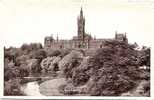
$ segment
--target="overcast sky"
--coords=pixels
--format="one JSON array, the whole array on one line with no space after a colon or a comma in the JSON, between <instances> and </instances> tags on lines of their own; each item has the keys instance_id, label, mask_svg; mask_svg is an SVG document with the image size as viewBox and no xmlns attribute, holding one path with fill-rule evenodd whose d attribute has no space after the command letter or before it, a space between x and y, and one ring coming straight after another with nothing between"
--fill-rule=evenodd
<instances>
[{"instance_id":1,"label":"overcast sky","mask_svg":"<svg viewBox=\"0 0 154 100\"><path fill-rule=\"evenodd\" d=\"M20 46L24 43L39 42L43 43L45 36L50 36L52 33L55 38L58 33L60 39L70 39L77 34L77 17L80 11L80 7L82 6L84 15L86 20L85 28L86 32L92 35L92 36L96 35L96 38L113 38L115 34L115 31L122 33L126 32L130 43L136 42L141 45L151 46L152 34L154 34L154 0L0 0L0 25L1 43L7 47L10 46Z\"/></svg>"}]
</instances>

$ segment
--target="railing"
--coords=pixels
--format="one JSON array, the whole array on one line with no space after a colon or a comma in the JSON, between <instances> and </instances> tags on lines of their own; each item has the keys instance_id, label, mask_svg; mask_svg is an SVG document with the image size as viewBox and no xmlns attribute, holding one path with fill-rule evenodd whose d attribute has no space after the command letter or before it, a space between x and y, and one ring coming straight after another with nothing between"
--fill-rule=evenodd
<instances>
[{"instance_id":1,"label":"railing","mask_svg":"<svg viewBox=\"0 0 154 100\"><path fill-rule=\"evenodd\" d=\"M22 77L24 78L28 78L26 79L33 78L52 78L50 77Z\"/></svg>"}]
</instances>

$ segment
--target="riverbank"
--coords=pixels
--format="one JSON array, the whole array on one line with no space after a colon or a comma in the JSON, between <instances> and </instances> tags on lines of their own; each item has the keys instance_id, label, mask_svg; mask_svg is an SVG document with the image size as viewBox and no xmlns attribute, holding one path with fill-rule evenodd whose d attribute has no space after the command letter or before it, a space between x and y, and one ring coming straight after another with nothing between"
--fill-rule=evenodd
<instances>
[{"instance_id":1,"label":"riverbank","mask_svg":"<svg viewBox=\"0 0 154 100\"><path fill-rule=\"evenodd\" d=\"M47 81L46 81L40 84L39 91L40 89L40 93L46 96L61 96L65 94L60 93L59 90L59 86L63 85L67 83L65 78L57 78L59 79L55 79Z\"/></svg>"}]
</instances>

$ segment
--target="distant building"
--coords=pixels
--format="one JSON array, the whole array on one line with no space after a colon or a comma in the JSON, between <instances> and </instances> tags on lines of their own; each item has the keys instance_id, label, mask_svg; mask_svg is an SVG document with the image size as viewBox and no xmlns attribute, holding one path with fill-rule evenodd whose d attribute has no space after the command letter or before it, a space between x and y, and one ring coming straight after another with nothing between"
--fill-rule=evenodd
<instances>
[{"instance_id":1,"label":"distant building","mask_svg":"<svg viewBox=\"0 0 154 100\"><path fill-rule=\"evenodd\" d=\"M115 38L111 39L107 39L101 38L103 39L97 39L95 36L94 38L89 34L85 33L85 18L84 18L82 9L81 7L80 14L77 18L77 27L78 25L77 34L78 32L77 36L74 36L73 39L69 40L59 40L58 37L58 34L57 37L56 41L53 37L54 36L49 36L45 37L44 42L44 46L50 48L100 48L102 47L104 42L107 41L118 40L116 41L128 42L128 40L125 32L125 34L120 34L116 32L115 34Z\"/></svg>"}]
</instances>

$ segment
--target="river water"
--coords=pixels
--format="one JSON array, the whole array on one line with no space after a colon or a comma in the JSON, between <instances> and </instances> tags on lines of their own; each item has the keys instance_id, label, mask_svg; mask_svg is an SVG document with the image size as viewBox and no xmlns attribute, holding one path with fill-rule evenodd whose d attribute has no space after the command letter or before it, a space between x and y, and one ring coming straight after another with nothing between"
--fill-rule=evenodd
<instances>
[{"instance_id":1,"label":"river water","mask_svg":"<svg viewBox=\"0 0 154 100\"><path fill-rule=\"evenodd\" d=\"M45 96L41 94L39 89L39 85L37 81L33 81L35 82L30 82L26 84L21 87L21 91L25 92L23 93L26 94L28 96Z\"/></svg>"},{"instance_id":2,"label":"river water","mask_svg":"<svg viewBox=\"0 0 154 100\"><path fill-rule=\"evenodd\" d=\"M58 78L56 79L48 80L40 84L39 85L37 81L31 82L29 82L21 86L21 91L24 92L25 95L30 96L52 96L56 95L54 96L62 95L64 95L59 92L59 86L64 85L62 84L66 84L66 82L65 78Z\"/></svg>"}]
</instances>

